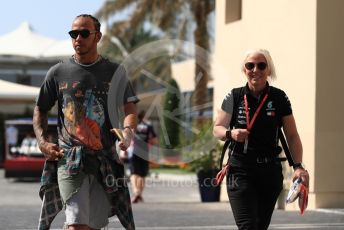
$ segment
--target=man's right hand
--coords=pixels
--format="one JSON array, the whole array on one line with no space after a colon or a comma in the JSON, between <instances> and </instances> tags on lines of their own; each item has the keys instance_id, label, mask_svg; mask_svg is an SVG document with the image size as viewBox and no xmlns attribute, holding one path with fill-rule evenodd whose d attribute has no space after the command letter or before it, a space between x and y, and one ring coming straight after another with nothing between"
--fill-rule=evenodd
<instances>
[{"instance_id":1,"label":"man's right hand","mask_svg":"<svg viewBox=\"0 0 344 230\"><path fill-rule=\"evenodd\" d=\"M48 160L53 160L51 161L57 160L64 156L64 152L62 148L60 148L57 144L46 142L44 142L39 146L47 161Z\"/></svg>"}]
</instances>

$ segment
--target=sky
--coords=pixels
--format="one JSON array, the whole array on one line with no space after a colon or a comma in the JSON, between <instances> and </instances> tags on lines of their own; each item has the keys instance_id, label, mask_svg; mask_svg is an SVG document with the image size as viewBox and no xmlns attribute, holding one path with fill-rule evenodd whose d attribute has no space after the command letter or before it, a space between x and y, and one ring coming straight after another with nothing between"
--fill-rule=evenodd
<instances>
[{"instance_id":1,"label":"sky","mask_svg":"<svg viewBox=\"0 0 344 230\"><path fill-rule=\"evenodd\" d=\"M0 28L0 36L8 33L16 29L24 22L29 22L34 31L44 36L58 40L69 39L68 31L70 30L72 22L76 16L83 13L94 14L103 4L106 0L3 0L1 4L1 10L0 19L1 23Z\"/></svg>"}]
</instances>

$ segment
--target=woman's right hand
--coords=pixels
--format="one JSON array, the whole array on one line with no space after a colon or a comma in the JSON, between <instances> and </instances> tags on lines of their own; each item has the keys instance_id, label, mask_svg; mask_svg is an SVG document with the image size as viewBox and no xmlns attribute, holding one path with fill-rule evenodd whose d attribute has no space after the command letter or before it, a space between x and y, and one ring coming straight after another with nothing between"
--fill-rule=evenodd
<instances>
[{"instance_id":1,"label":"woman's right hand","mask_svg":"<svg viewBox=\"0 0 344 230\"><path fill-rule=\"evenodd\" d=\"M232 129L231 132L232 139L238 142L243 142L247 139L250 132L246 129Z\"/></svg>"}]
</instances>

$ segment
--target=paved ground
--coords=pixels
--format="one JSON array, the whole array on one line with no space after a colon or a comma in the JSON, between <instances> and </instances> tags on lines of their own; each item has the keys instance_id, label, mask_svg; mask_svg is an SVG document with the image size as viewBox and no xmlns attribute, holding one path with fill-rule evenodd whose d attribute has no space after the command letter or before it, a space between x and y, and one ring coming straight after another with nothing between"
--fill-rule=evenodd
<instances>
[{"instance_id":1,"label":"paved ground","mask_svg":"<svg viewBox=\"0 0 344 230\"><path fill-rule=\"evenodd\" d=\"M134 215L137 229L148 230L183 230L206 229L208 230L237 229L234 222L228 203L224 202L208 203L201 203L199 197L196 179L194 176L183 176L161 175L157 178L149 178L147 182L147 188L145 192L145 202L133 205ZM40 201L38 197L39 182L35 181L25 181L5 180L3 177L3 171L0 169L0 230L11 229L36 229L40 206ZM323 210L307 211L304 216L300 216L298 212L276 210L273 217L270 229L344 229L344 209L339 210L327 209ZM61 229L63 224L64 217L62 212L53 223L52 229ZM123 229L116 218L110 218L109 229Z\"/></svg>"}]
</instances>

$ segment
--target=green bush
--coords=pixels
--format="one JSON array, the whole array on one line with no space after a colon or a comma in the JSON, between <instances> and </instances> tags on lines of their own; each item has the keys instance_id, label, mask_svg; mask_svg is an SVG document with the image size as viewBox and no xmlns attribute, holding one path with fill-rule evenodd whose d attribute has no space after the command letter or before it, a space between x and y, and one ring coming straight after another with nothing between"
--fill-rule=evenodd
<instances>
[{"instance_id":1,"label":"green bush","mask_svg":"<svg viewBox=\"0 0 344 230\"><path fill-rule=\"evenodd\" d=\"M219 169L219 163L221 152L222 144L213 136L212 131L212 124L213 123L209 122L202 126L199 134L195 139L192 145L192 149L184 154L186 158L189 161L187 169L194 172L198 172L202 170Z\"/></svg>"},{"instance_id":2,"label":"green bush","mask_svg":"<svg viewBox=\"0 0 344 230\"><path fill-rule=\"evenodd\" d=\"M160 145L168 151L164 151L164 155L175 155L178 153L174 151L180 144L180 124L177 123L176 120L180 119L180 94L179 87L177 83L173 78L168 83L167 93L166 93L163 107L164 109L164 114L163 119L166 130L162 130L160 138Z\"/></svg>"}]
</instances>

